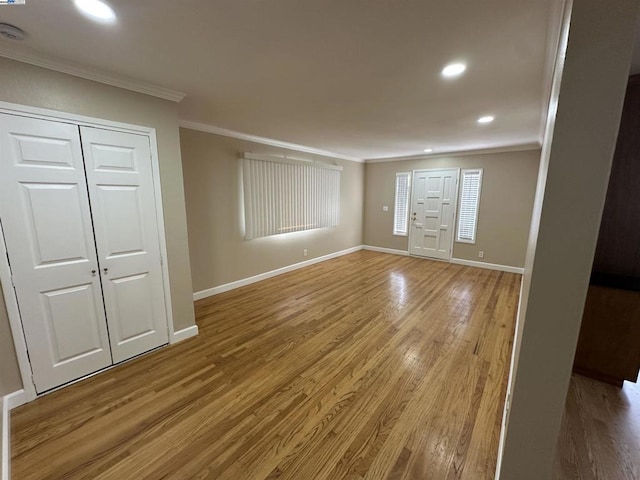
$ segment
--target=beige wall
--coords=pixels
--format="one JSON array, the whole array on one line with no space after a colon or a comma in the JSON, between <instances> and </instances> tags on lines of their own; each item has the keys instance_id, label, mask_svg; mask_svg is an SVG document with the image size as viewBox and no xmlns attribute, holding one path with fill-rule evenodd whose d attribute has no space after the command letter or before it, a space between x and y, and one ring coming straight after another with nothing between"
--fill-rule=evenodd
<instances>
[{"instance_id":1,"label":"beige wall","mask_svg":"<svg viewBox=\"0 0 640 480\"><path fill-rule=\"evenodd\" d=\"M33 106L155 128L157 136L165 224L174 321L175 330L181 329L194 324L194 315L185 210L181 159L175 103L98 83L18 62L0 58L0 101ZM0 323L6 326L5 316L0 312Z\"/></svg>"},{"instance_id":2,"label":"beige wall","mask_svg":"<svg viewBox=\"0 0 640 480\"><path fill-rule=\"evenodd\" d=\"M335 163L344 167L341 178L341 219L338 227L260 238L247 241L242 236L240 194L240 154L247 152L263 154L281 154L285 152L300 158L314 158L328 162L326 158L187 129L180 129L192 270L194 291L200 291L362 244L362 207L364 172L364 164L335 159ZM308 249L308 257L303 256L303 249Z\"/></svg>"},{"instance_id":3,"label":"beige wall","mask_svg":"<svg viewBox=\"0 0 640 480\"><path fill-rule=\"evenodd\" d=\"M15 352L3 295L0 288L0 397L21 389L22 385L16 359Z\"/></svg>"},{"instance_id":4,"label":"beige wall","mask_svg":"<svg viewBox=\"0 0 640 480\"><path fill-rule=\"evenodd\" d=\"M552 465L576 348L619 124L634 40L638 0L606 2L599 0L573 1L573 13L565 21L566 28L570 28L564 71L561 51L554 81L554 89L543 149L538 186L522 290L509 386L511 405L506 414L506 425L502 433L498 475L499 480L547 480L551 478ZM557 104L557 115L552 107Z\"/></svg>"},{"instance_id":5,"label":"beige wall","mask_svg":"<svg viewBox=\"0 0 640 480\"><path fill-rule=\"evenodd\" d=\"M483 168L483 174L476 244L454 242L453 257L468 260L518 267L524 267L525 257L536 185L540 154L539 150L529 151L443 157L366 164L365 204L364 221L364 244L368 245L408 251L408 237L393 235L393 217L396 173L422 169L449 168ZM478 251L485 251L484 259L478 258ZM390 208L387 212L382 211L385 204Z\"/></svg>"}]
</instances>

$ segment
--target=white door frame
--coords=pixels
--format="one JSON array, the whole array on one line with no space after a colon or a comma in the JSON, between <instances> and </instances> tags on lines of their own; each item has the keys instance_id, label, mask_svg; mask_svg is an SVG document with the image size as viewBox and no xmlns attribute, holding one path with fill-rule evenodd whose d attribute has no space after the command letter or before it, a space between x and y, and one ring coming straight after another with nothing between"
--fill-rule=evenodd
<instances>
[{"instance_id":1,"label":"white door frame","mask_svg":"<svg viewBox=\"0 0 640 480\"><path fill-rule=\"evenodd\" d=\"M106 120L63 112L16 104L0 101L0 113L60 122L71 123L81 126L87 126L128 133L147 135L150 141L153 181L157 220L158 224L162 274L164 290L164 297L167 315L167 326L169 334L169 343L174 343L179 340L175 334L173 319L167 255L165 230L158 157L156 132L155 128L141 126ZM32 379L32 372L16 296L11 277L3 230L0 227L0 277L22 381L26 403L33 400L38 396Z\"/></svg>"},{"instance_id":2,"label":"white door frame","mask_svg":"<svg viewBox=\"0 0 640 480\"><path fill-rule=\"evenodd\" d=\"M409 206L409 219L408 250L408 254L417 258L428 258L411 254L411 230L412 226L410 221L411 217L411 209L413 205L415 191L413 183L414 181L416 172L435 172L456 170L456 182L453 205L452 233L449 248L449 257L446 261L450 262L453 257L453 247L457 229L457 210L460 178L461 167L452 167L450 168L420 169L412 169L411 182L411 196ZM436 258L430 258L432 260L440 260Z\"/></svg>"}]
</instances>

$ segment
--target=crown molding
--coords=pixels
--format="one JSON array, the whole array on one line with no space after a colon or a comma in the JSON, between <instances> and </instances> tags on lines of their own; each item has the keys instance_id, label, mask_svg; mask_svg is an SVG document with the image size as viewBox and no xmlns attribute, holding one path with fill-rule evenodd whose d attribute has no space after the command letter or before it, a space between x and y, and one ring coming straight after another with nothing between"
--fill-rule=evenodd
<instances>
[{"instance_id":1,"label":"crown molding","mask_svg":"<svg viewBox=\"0 0 640 480\"><path fill-rule=\"evenodd\" d=\"M178 91L128 78L104 73L97 70L82 67L57 60L53 60L33 53L19 52L0 48L0 57L6 58L48 69L74 76L128 90L175 102L180 102L187 94Z\"/></svg>"},{"instance_id":2,"label":"crown molding","mask_svg":"<svg viewBox=\"0 0 640 480\"><path fill-rule=\"evenodd\" d=\"M178 125L183 128L249 141L256 143L279 147L297 151L362 163L382 163L396 161L414 160L457 156L513 152L538 150L542 147L539 142L517 144L498 147L478 149L460 150L408 156L390 157L370 159L363 159L305 146L230 130L215 126L186 120L179 120Z\"/></svg>"},{"instance_id":3,"label":"crown molding","mask_svg":"<svg viewBox=\"0 0 640 480\"><path fill-rule=\"evenodd\" d=\"M504 146L500 147L476 149L460 150L444 152L439 152L428 154L423 154L408 156L390 157L371 159L366 159L364 163L382 163L400 161L405 161L427 159L443 158L457 156L477 155L488 154L526 151L540 150L541 146L538 142L527 143Z\"/></svg>"},{"instance_id":4,"label":"crown molding","mask_svg":"<svg viewBox=\"0 0 640 480\"><path fill-rule=\"evenodd\" d=\"M360 163L364 163L363 159L306 146L263 137L248 134L206 124L184 120L179 120L179 126L183 128L239 139L261 144L283 148L318 155L346 160Z\"/></svg>"}]
</instances>

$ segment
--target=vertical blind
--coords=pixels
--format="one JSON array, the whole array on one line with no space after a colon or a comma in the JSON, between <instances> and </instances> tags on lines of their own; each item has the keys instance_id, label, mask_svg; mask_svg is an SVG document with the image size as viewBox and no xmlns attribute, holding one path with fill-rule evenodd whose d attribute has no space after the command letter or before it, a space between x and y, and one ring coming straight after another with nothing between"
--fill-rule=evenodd
<instances>
[{"instance_id":1,"label":"vertical blind","mask_svg":"<svg viewBox=\"0 0 640 480\"><path fill-rule=\"evenodd\" d=\"M340 217L340 176L342 168L338 166L275 157L259 156L246 153L242 161L245 223L245 238L250 239L298 231L338 226Z\"/></svg>"},{"instance_id":2,"label":"vertical blind","mask_svg":"<svg viewBox=\"0 0 640 480\"><path fill-rule=\"evenodd\" d=\"M401 172L396 174L395 200L394 213L394 228L393 233L396 235L407 235L408 231L409 192L410 186L410 173L406 172Z\"/></svg>"},{"instance_id":3,"label":"vertical blind","mask_svg":"<svg viewBox=\"0 0 640 480\"><path fill-rule=\"evenodd\" d=\"M462 170L462 189L457 234L457 241L467 243L475 243L476 239L477 222L482 178L482 169Z\"/></svg>"}]
</instances>

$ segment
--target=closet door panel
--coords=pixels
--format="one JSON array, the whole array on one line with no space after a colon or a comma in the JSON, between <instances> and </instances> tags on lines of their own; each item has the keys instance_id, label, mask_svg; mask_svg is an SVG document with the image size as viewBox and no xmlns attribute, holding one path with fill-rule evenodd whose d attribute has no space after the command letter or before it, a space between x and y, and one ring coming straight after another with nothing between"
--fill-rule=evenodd
<instances>
[{"instance_id":1,"label":"closet door panel","mask_svg":"<svg viewBox=\"0 0 640 480\"><path fill-rule=\"evenodd\" d=\"M78 127L74 125L10 115L0 114L0 214L34 379L36 390L42 392L94 372L112 364L93 233Z\"/></svg>"},{"instance_id":2,"label":"closet door panel","mask_svg":"<svg viewBox=\"0 0 640 480\"><path fill-rule=\"evenodd\" d=\"M154 192L149 137L88 127L81 127L81 136L95 228L96 239L113 357L115 362L122 361L167 343L168 337Z\"/></svg>"}]
</instances>

